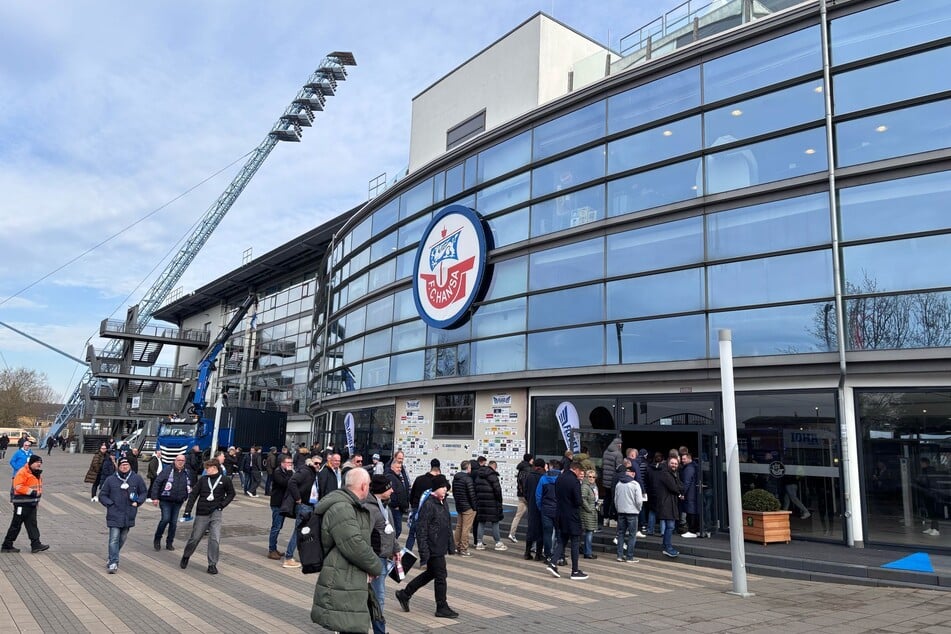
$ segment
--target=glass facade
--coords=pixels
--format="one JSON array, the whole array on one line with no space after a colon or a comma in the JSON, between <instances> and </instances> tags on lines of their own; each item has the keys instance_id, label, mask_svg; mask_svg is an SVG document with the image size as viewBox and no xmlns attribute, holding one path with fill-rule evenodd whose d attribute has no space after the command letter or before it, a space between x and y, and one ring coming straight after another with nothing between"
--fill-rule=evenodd
<instances>
[{"instance_id":1,"label":"glass facade","mask_svg":"<svg viewBox=\"0 0 951 634\"><path fill-rule=\"evenodd\" d=\"M823 78L821 28L814 22L781 21L721 53L712 47L667 72L642 68L604 88L553 103L475 141L372 201L336 238L327 272L328 301L316 309L334 327L324 329L310 380L316 402L345 402L350 392L383 397L391 386L406 392L421 388L456 394L463 377L491 377L525 384L580 367L636 384L638 372L671 372L717 363L719 329L733 330L733 354L744 364L776 370L789 365L825 364L837 373L839 358L861 365L872 351L901 351L910 362L917 349L951 347L951 276L942 262L951 245L951 81L939 70L950 63L951 9L936 0L899 0L883 4L856 2L830 9L831 84ZM750 393L737 400L749 461L747 486L775 487L778 497L798 511L794 531L809 536L841 536L843 505L837 393L808 391L794 384L787 393ZM470 206L483 217L491 239L487 287L462 326L448 331L431 328L418 317L409 286L418 242L433 213L453 203ZM534 399L530 447L539 453L560 454L552 400ZM610 409L613 431L635 424L636 399L587 397L575 400L583 417ZM761 472L767 456L789 465L787 482L769 482ZM582 435L596 455L604 449L599 428L582 426ZM936 470L948 468L943 450L928 451ZM456 418L448 416L445 434L465 437ZM696 405L688 420L699 426L705 405ZM871 452L882 438L868 435L862 451ZM911 496L913 515L926 504ZM941 513L930 493L928 513ZM702 454L704 438L693 441Z\"/></svg>"}]
</instances>

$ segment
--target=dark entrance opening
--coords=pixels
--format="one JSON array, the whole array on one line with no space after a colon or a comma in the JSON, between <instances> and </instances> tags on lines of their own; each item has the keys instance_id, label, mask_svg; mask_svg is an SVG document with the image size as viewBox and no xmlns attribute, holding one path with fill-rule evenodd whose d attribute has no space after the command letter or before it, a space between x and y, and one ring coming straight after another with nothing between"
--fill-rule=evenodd
<instances>
[{"instance_id":1,"label":"dark entrance opening","mask_svg":"<svg viewBox=\"0 0 951 634\"><path fill-rule=\"evenodd\" d=\"M621 433L624 450L628 448L648 449L648 460L653 461L653 454L658 451L662 453L666 460L669 449L678 449L682 446L686 446L694 456L698 456L698 433L675 429L668 431L625 431Z\"/></svg>"}]
</instances>

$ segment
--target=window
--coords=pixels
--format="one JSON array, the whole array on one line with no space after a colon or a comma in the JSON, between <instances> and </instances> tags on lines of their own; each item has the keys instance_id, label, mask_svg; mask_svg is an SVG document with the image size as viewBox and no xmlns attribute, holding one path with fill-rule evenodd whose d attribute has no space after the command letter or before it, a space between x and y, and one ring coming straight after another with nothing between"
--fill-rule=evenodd
<instances>
[{"instance_id":1,"label":"window","mask_svg":"<svg viewBox=\"0 0 951 634\"><path fill-rule=\"evenodd\" d=\"M612 174L632 169L699 150L701 146L701 116L694 116L631 135L610 143L608 147L608 173Z\"/></svg>"},{"instance_id":2,"label":"window","mask_svg":"<svg viewBox=\"0 0 951 634\"><path fill-rule=\"evenodd\" d=\"M541 251L530 254L529 286L531 290L539 290L596 279L603 276L604 268L604 238L596 238Z\"/></svg>"},{"instance_id":3,"label":"window","mask_svg":"<svg viewBox=\"0 0 951 634\"><path fill-rule=\"evenodd\" d=\"M472 343L473 374L491 374L505 372L523 371L525 367L525 335L513 336L479 341Z\"/></svg>"},{"instance_id":4,"label":"window","mask_svg":"<svg viewBox=\"0 0 951 634\"><path fill-rule=\"evenodd\" d=\"M852 246L843 249L843 267L845 275L845 290L846 294L879 293L893 291L914 290L948 286L948 277L945 265L951 244L951 234L938 235Z\"/></svg>"},{"instance_id":5,"label":"window","mask_svg":"<svg viewBox=\"0 0 951 634\"><path fill-rule=\"evenodd\" d=\"M384 230L392 226L397 220L400 204L398 199L393 199L380 208L375 211L372 216L372 235L375 236Z\"/></svg>"},{"instance_id":6,"label":"window","mask_svg":"<svg viewBox=\"0 0 951 634\"><path fill-rule=\"evenodd\" d=\"M590 223L600 219L604 217L604 208L605 188L603 184L597 186L567 194L531 206L531 230L532 236L538 236Z\"/></svg>"},{"instance_id":7,"label":"window","mask_svg":"<svg viewBox=\"0 0 951 634\"><path fill-rule=\"evenodd\" d=\"M485 216L505 208L525 202L529 197L530 181L529 172L522 173L481 190L477 194L476 206L481 215Z\"/></svg>"},{"instance_id":8,"label":"window","mask_svg":"<svg viewBox=\"0 0 951 634\"><path fill-rule=\"evenodd\" d=\"M837 338L834 311L825 307L833 307L832 302L824 302L718 313L712 313L709 317L709 346L711 351L719 349L718 332L722 329L731 329L733 334L733 352L736 357L797 354L835 351Z\"/></svg>"},{"instance_id":9,"label":"window","mask_svg":"<svg viewBox=\"0 0 951 634\"><path fill-rule=\"evenodd\" d=\"M529 224L529 209L525 207L488 220L489 228L492 234L493 248L497 248L522 241L528 238Z\"/></svg>"},{"instance_id":10,"label":"window","mask_svg":"<svg viewBox=\"0 0 951 634\"><path fill-rule=\"evenodd\" d=\"M677 163L612 181L608 183L608 215L613 217L644 210L680 201L693 199L703 194L703 178L700 159L694 159Z\"/></svg>"},{"instance_id":11,"label":"window","mask_svg":"<svg viewBox=\"0 0 951 634\"><path fill-rule=\"evenodd\" d=\"M604 361L604 327L600 325L570 329L549 331L528 334L527 370L535 370L553 368L564 368L603 365Z\"/></svg>"},{"instance_id":12,"label":"window","mask_svg":"<svg viewBox=\"0 0 951 634\"><path fill-rule=\"evenodd\" d=\"M535 128L533 132L533 160L538 161L602 137L605 133L605 114L606 108L604 100L569 113Z\"/></svg>"},{"instance_id":13,"label":"window","mask_svg":"<svg viewBox=\"0 0 951 634\"><path fill-rule=\"evenodd\" d=\"M700 267L672 272L613 281L607 284L607 319L611 321L702 310L705 306L704 270Z\"/></svg>"},{"instance_id":14,"label":"window","mask_svg":"<svg viewBox=\"0 0 951 634\"><path fill-rule=\"evenodd\" d=\"M834 76L835 114L840 115L877 106L951 90L951 73L935 72L935 69L951 67L951 46L949 46L857 69ZM880 89L887 85L887 90Z\"/></svg>"},{"instance_id":15,"label":"window","mask_svg":"<svg viewBox=\"0 0 951 634\"><path fill-rule=\"evenodd\" d=\"M831 45L833 62L837 65L912 46L947 36L951 22L951 4L944 0L901 0L846 16L832 21L831 28Z\"/></svg>"},{"instance_id":16,"label":"window","mask_svg":"<svg viewBox=\"0 0 951 634\"><path fill-rule=\"evenodd\" d=\"M473 437L475 402L475 394L471 392L464 393L437 394L435 398L433 422L433 437Z\"/></svg>"},{"instance_id":17,"label":"window","mask_svg":"<svg viewBox=\"0 0 951 634\"><path fill-rule=\"evenodd\" d=\"M704 114L705 140L706 146L710 147L744 139L806 123L821 120L824 115L824 99L821 79L809 82L744 101L733 103Z\"/></svg>"},{"instance_id":18,"label":"window","mask_svg":"<svg viewBox=\"0 0 951 634\"><path fill-rule=\"evenodd\" d=\"M621 322L608 325L607 348L607 364L624 364L699 359L706 357L706 317L702 314L639 321Z\"/></svg>"},{"instance_id":19,"label":"window","mask_svg":"<svg viewBox=\"0 0 951 634\"><path fill-rule=\"evenodd\" d=\"M568 326L599 321L603 321L603 284L595 284L575 288L533 295L528 298L528 329L537 329Z\"/></svg>"},{"instance_id":20,"label":"window","mask_svg":"<svg viewBox=\"0 0 951 634\"><path fill-rule=\"evenodd\" d=\"M947 212L947 203L951 196L951 171L935 173L838 190L842 237L846 240L853 240L945 229L951 229L951 219Z\"/></svg>"},{"instance_id":21,"label":"window","mask_svg":"<svg viewBox=\"0 0 951 634\"><path fill-rule=\"evenodd\" d=\"M860 164L882 159L941 149L951 146L951 99L874 115L836 124L837 157L840 167Z\"/></svg>"},{"instance_id":22,"label":"window","mask_svg":"<svg viewBox=\"0 0 951 634\"><path fill-rule=\"evenodd\" d=\"M824 297L833 295L832 249L821 250L708 266L709 307L714 308L782 302Z\"/></svg>"},{"instance_id":23,"label":"window","mask_svg":"<svg viewBox=\"0 0 951 634\"><path fill-rule=\"evenodd\" d=\"M447 143L446 147L447 151L455 147L481 133L485 130L486 120L486 111L484 110L451 128L447 132Z\"/></svg>"},{"instance_id":24,"label":"window","mask_svg":"<svg viewBox=\"0 0 951 634\"><path fill-rule=\"evenodd\" d=\"M429 206L433 204L433 179L427 179L427 180L415 186L401 196L399 206L399 216L401 220L409 217Z\"/></svg>"},{"instance_id":25,"label":"window","mask_svg":"<svg viewBox=\"0 0 951 634\"><path fill-rule=\"evenodd\" d=\"M696 263L703 261L703 218L697 217L648 226L607 236L607 274L611 277Z\"/></svg>"},{"instance_id":26,"label":"window","mask_svg":"<svg viewBox=\"0 0 951 634\"><path fill-rule=\"evenodd\" d=\"M518 136L500 143L480 153L478 157L478 181L482 183L526 165L531 161L531 132L526 132Z\"/></svg>"},{"instance_id":27,"label":"window","mask_svg":"<svg viewBox=\"0 0 951 634\"><path fill-rule=\"evenodd\" d=\"M825 127L814 129L769 140L738 147L705 156L706 178L706 193L717 193L827 170Z\"/></svg>"},{"instance_id":28,"label":"window","mask_svg":"<svg viewBox=\"0 0 951 634\"><path fill-rule=\"evenodd\" d=\"M696 66L610 97L608 101L608 129L611 134L642 125L696 107L700 105L700 67Z\"/></svg>"},{"instance_id":29,"label":"window","mask_svg":"<svg viewBox=\"0 0 951 634\"><path fill-rule=\"evenodd\" d=\"M599 177L605 176L605 146L601 145L543 166L535 168L532 172L532 196L537 197L574 187Z\"/></svg>"}]
</instances>

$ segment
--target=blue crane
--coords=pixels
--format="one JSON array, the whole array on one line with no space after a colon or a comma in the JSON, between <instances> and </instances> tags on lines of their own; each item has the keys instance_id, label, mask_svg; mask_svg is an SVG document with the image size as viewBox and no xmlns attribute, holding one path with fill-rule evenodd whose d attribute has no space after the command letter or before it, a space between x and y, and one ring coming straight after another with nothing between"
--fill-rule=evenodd
<instances>
[{"instance_id":1,"label":"blue crane","mask_svg":"<svg viewBox=\"0 0 951 634\"><path fill-rule=\"evenodd\" d=\"M315 113L323 110L327 97L335 94L338 82L347 79L346 66L357 65L351 52L336 51L328 53L262 142L253 152L240 171L224 191L205 213L203 218L175 256L146 293L140 304L135 326L137 332L141 332L164 301L252 178L279 141L300 142L302 128L311 126L315 118ZM70 419L83 416L86 394L99 385L90 368L85 373L49 429L46 437L58 435ZM121 340L114 339L105 348L103 356L120 358L123 344Z\"/></svg>"}]
</instances>

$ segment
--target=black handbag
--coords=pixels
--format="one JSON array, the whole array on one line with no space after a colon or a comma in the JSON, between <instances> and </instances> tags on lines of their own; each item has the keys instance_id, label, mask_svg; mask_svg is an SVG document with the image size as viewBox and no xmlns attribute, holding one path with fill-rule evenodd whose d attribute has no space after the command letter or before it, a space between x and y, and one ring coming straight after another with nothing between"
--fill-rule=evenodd
<instances>
[{"instance_id":1,"label":"black handbag","mask_svg":"<svg viewBox=\"0 0 951 634\"><path fill-rule=\"evenodd\" d=\"M285 494L280 507L279 514L286 518L292 518L296 517L296 502L289 490Z\"/></svg>"}]
</instances>

